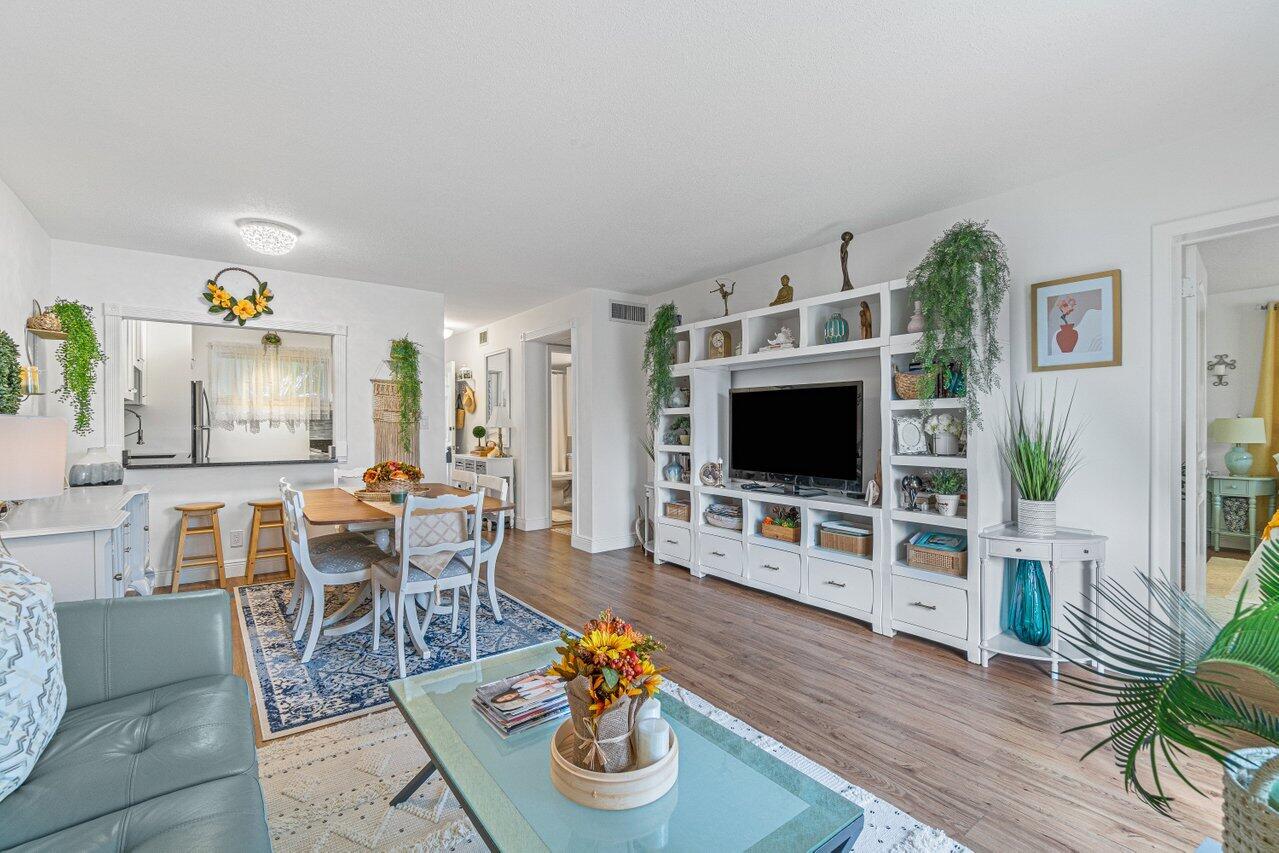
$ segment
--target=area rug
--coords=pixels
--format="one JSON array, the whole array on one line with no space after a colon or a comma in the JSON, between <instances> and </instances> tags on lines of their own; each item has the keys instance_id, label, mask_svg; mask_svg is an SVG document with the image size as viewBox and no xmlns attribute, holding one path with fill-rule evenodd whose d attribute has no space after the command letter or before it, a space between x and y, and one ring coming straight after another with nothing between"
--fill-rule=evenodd
<instances>
[{"instance_id":1,"label":"area rug","mask_svg":"<svg viewBox=\"0 0 1279 853\"><path fill-rule=\"evenodd\" d=\"M387 804L423 766L427 756L397 710L368 715L267 745L259 750L259 770L264 790L274 851L363 851L368 850L465 851L486 849L468 819L438 774L421 787L414 796L396 808ZM865 813L864 827L854 849L879 853L959 853L968 850L941 831L922 824L900 810L756 730L670 681L663 685L663 696L676 698L861 807Z\"/></svg>"},{"instance_id":2,"label":"area rug","mask_svg":"<svg viewBox=\"0 0 1279 853\"><path fill-rule=\"evenodd\" d=\"M321 637L309 663L300 662L305 642L294 642L290 619L284 611L293 586L291 581L242 586L236 590L240 628L252 674L250 680L264 741L391 705L387 683L399 677L392 626L385 618L379 651L373 652L370 627L338 637ZM483 594L477 608L477 645L479 658L558 639L562 626L514 597L499 592L503 622L496 622ZM436 615L425 636L432 655L424 661L406 640L406 673L411 676L469 660L468 615L463 611L456 634L450 632L450 617ZM334 612L356 587L331 587L326 594L326 613ZM367 611L366 605L354 613L352 619Z\"/></svg>"}]
</instances>

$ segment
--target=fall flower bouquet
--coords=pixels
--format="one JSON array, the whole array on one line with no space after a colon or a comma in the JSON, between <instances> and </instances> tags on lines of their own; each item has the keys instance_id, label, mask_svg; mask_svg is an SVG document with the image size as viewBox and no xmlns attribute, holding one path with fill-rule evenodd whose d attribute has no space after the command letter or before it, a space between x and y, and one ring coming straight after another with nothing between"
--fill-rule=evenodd
<instances>
[{"instance_id":1,"label":"fall flower bouquet","mask_svg":"<svg viewBox=\"0 0 1279 853\"><path fill-rule=\"evenodd\" d=\"M561 632L564 645L556 649L562 658L547 671L565 682L576 741L575 759L578 765L587 769L617 772L629 769L633 762L630 736L641 706L657 693L662 682L661 671L652 662L651 655L664 649L663 644L650 635L641 634L630 624L613 616L612 610L604 610L597 619L587 622L580 639Z\"/></svg>"},{"instance_id":2,"label":"fall flower bouquet","mask_svg":"<svg viewBox=\"0 0 1279 853\"><path fill-rule=\"evenodd\" d=\"M417 483L423 478L423 474L419 467L410 464L393 461L383 461L367 469L363 475L363 481L369 491L382 492L391 491L393 486L398 484L407 487Z\"/></svg>"}]
</instances>

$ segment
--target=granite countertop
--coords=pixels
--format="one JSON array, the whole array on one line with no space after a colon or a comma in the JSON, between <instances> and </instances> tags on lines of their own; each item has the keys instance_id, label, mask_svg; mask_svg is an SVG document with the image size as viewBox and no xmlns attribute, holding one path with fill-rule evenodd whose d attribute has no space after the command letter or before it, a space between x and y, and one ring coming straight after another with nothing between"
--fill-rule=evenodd
<instances>
[{"instance_id":1,"label":"granite countertop","mask_svg":"<svg viewBox=\"0 0 1279 853\"><path fill-rule=\"evenodd\" d=\"M150 491L146 485L112 485L69 488L58 496L24 501L0 523L0 535L8 539L112 529L123 523L127 517L124 507L134 495Z\"/></svg>"}]
</instances>

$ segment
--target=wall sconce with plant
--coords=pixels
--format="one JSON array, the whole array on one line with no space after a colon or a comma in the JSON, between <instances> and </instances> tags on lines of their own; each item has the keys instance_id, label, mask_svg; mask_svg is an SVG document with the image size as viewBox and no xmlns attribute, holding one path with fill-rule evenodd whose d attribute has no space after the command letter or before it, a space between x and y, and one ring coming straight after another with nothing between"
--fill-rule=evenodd
<instances>
[{"instance_id":1,"label":"wall sconce with plant","mask_svg":"<svg viewBox=\"0 0 1279 853\"><path fill-rule=\"evenodd\" d=\"M655 310L646 335L642 365L648 377L648 389L646 414L651 427L656 425L660 410L668 405L675 388L672 366L675 359L677 315L674 303L665 303Z\"/></svg>"},{"instance_id":2,"label":"wall sconce with plant","mask_svg":"<svg viewBox=\"0 0 1279 853\"><path fill-rule=\"evenodd\" d=\"M417 430L420 419L421 403L421 385L419 359L419 346L406 337L391 341L389 365L399 398L399 441L406 453L411 452L413 439Z\"/></svg>"},{"instance_id":3,"label":"wall sconce with plant","mask_svg":"<svg viewBox=\"0 0 1279 853\"><path fill-rule=\"evenodd\" d=\"M68 337L60 343L56 356L63 372L63 387L57 391L58 398L71 405L74 411L74 431L81 436L92 432L92 396L96 386L98 365L106 361L92 319L92 309L76 301L59 299L48 309L56 317L63 333Z\"/></svg>"}]
</instances>

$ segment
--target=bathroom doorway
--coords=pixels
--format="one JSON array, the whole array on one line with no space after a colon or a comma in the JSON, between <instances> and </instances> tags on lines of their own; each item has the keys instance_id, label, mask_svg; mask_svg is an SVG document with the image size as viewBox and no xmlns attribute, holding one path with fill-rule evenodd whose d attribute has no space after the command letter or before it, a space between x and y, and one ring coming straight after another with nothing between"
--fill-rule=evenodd
<instances>
[{"instance_id":1,"label":"bathroom doorway","mask_svg":"<svg viewBox=\"0 0 1279 853\"><path fill-rule=\"evenodd\" d=\"M550 344L549 349L549 391L548 398L550 414L549 452L551 531L567 535L572 535L574 433L573 412L573 356L571 344Z\"/></svg>"}]
</instances>

